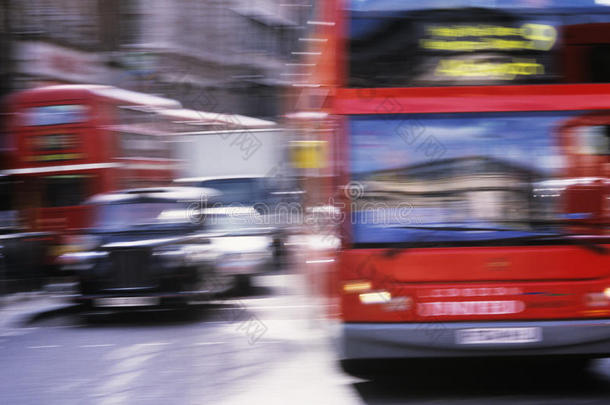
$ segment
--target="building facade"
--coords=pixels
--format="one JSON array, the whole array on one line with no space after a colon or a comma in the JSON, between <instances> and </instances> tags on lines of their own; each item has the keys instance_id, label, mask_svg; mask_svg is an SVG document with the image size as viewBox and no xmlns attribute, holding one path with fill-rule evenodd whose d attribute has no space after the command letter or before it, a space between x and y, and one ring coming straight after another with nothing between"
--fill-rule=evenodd
<instances>
[{"instance_id":1,"label":"building facade","mask_svg":"<svg viewBox=\"0 0 610 405\"><path fill-rule=\"evenodd\" d=\"M3 0L4 12L11 23L11 57L10 72L13 89L19 89L50 83L100 83L176 98L187 108L272 118L282 113L282 98L290 84L290 64L298 59L298 51L313 0Z\"/></svg>"}]
</instances>

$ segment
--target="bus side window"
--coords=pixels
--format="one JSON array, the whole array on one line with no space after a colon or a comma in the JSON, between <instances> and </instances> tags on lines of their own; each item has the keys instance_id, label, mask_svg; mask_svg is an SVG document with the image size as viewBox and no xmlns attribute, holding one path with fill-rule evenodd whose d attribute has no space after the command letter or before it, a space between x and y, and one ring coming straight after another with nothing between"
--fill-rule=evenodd
<instances>
[{"instance_id":1,"label":"bus side window","mask_svg":"<svg viewBox=\"0 0 610 405\"><path fill-rule=\"evenodd\" d=\"M59 175L57 176L48 176L44 178L44 191L45 205L48 207L60 207L81 205L87 196L86 191L86 184L89 180L89 176L81 175Z\"/></svg>"}]
</instances>

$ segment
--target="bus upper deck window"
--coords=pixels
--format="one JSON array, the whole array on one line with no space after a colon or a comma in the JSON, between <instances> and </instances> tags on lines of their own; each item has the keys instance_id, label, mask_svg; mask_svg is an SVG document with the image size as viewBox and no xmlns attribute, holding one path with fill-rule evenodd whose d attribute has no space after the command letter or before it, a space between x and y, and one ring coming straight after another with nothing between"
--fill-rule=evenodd
<instances>
[{"instance_id":1,"label":"bus upper deck window","mask_svg":"<svg viewBox=\"0 0 610 405\"><path fill-rule=\"evenodd\" d=\"M591 74L591 82L598 83L606 83L610 82L610 44L602 44L596 46L592 49L590 58Z\"/></svg>"}]
</instances>

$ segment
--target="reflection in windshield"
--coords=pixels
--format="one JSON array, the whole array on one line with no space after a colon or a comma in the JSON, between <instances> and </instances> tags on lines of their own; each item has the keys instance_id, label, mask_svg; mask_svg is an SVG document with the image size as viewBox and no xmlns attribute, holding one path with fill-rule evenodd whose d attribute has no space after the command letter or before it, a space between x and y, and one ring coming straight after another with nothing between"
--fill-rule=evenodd
<instances>
[{"instance_id":1,"label":"reflection in windshield","mask_svg":"<svg viewBox=\"0 0 610 405\"><path fill-rule=\"evenodd\" d=\"M576 192L579 182L598 178L574 177L594 168L581 165L572 155L574 135L584 128L575 124L583 113L569 112L551 113L442 114L414 116L352 117L351 171L353 180L362 187L362 193L352 200L354 242L450 241L495 239L506 237L517 237L540 233L573 231L574 227L565 227L565 221L574 218L589 219L595 216L594 208L582 206L567 207L561 203L561 196ZM584 201L579 193L575 200ZM578 149L579 157L584 149Z\"/></svg>"},{"instance_id":2,"label":"reflection in windshield","mask_svg":"<svg viewBox=\"0 0 610 405\"><path fill-rule=\"evenodd\" d=\"M149 202L145 203L123 203L103 205L98 207L96 226L103 228L123 228L131 226L154 224L185 223L189 221L188 212L184 204L172 202Z\"/></svg>"}]
</instances>

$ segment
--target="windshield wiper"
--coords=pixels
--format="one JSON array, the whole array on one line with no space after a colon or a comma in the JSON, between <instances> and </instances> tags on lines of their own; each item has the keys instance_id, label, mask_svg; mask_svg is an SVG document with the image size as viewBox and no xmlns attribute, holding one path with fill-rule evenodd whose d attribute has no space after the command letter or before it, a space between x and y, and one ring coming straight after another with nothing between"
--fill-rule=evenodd
<instances>
[{"instance_id":1,"label":"windshield wiper","mask_svg":"<svg viewBox=\"0 0 610 405\"><path fill-rule=\"evenodd\" d=\"M529 220L509 221L508 220L500 222L511 224L512 223L517 223L531 225L558 225L578 227L597 228L602 229L610 227L610 223L605 222L601 223L580 222L578 221L583 221L578 219L572 220L558 220L536 219Z\"/></svg>"},{"instance_id":2,"label":"windshield wiper","mask_svg":"<svg viewBox=\"0 0 610 405\"><path fill-rule=\"evenodd\" d=\"M395 226L392 228L411 229L436 230L439 231L488 231L492 232L511 231L520 231L519 229L503 228L477 227L455 226L442 226L408 225L403 225L399 226Z\"/></svg>"},{"instance_id":3,"label":"windshield wiper","mask_svg":"<svg viewBox=\"0 0 610 405\"><path fill-rule=\"evenodd\" d=\"M593 242L590 240L577 238L575 234L549 233L540 233L536 234L476 240L476 242L483 243L521 242L545 240L552 240L569 241L577 245L599 254L607 254L609 249L600 244ZM503 231L528 232L519 229L499 228L481 228L452 226L446 227L423 226L405 225L397 228L404 228L441 231L457 231L461 232L476 231ZM422 239L415 241L402 242L392 247L385 255L390 257L395 255L406 248L411 248L415 244L422 242ZM448 241L438 241L439 244Z\"/></svg>"}]
</instances>

